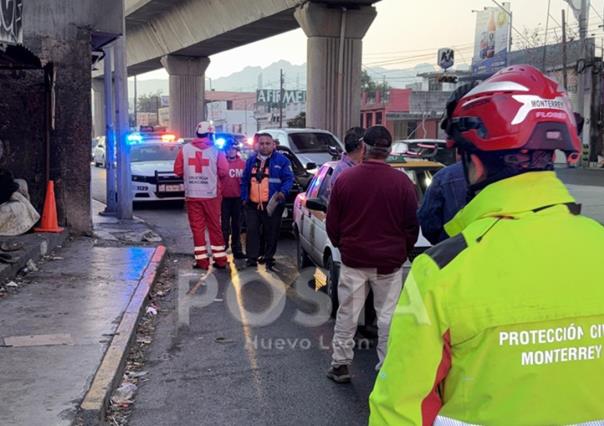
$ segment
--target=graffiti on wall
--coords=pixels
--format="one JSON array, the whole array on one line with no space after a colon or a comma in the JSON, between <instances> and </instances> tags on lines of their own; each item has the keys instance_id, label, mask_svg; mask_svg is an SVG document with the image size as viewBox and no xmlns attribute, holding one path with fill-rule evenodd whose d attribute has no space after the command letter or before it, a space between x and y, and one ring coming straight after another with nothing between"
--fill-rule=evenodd
<instances>
[{"instance_id":1,"label":"graffiti on wall","mask_svg":"<svg viewBox=\"0 0 604 426\"><path fill-rule=\"evenodd\" d=\"M21 44L23 40L22 17L23 0L0 0L0 43L17 44Z\"/></svg>"}]
</instances>

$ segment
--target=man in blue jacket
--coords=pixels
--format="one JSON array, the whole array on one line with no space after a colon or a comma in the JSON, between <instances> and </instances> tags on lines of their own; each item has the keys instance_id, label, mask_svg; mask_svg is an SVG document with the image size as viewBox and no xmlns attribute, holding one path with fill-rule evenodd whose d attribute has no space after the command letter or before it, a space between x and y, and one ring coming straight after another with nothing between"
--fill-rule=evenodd
<instances>
[{"instance_id":1,"label":"man in blue jacket","mask_svg":"<svg viewBox=\"0 0 604 426\"><path fill-rule=\"evenodd\" d=\"M258 145L258 152L254 154L247 160L242 179L241 198L245 208L247 231L246 241L247 265L251 267L257 266L260 247L261 234L264 238L266 246L264 254L267 269L272 270L275 263L274 256L276 252L282 215L285 207L286 198L293 186L294 178L292 167L290 162L285 156L275 151L276 145L271 135L267 133L261 133L257 135ZM277 205L271 213L268 209L272 198Z\"/></svg>"},{"instance_id":2,"label":"man in blue jacket","mask_svg":"<svg viewBox=\"0 0 604 426\"><path fill-rule=\"evenodd\" d=\"M418 217L423 235L434 245L448 238L448 236L444 229L444 225L448 222L466 205L468 189L462 163L458 162L437 172L434 177L426 193L421 207L418 212Z\"/></svg>"}]
</instances>

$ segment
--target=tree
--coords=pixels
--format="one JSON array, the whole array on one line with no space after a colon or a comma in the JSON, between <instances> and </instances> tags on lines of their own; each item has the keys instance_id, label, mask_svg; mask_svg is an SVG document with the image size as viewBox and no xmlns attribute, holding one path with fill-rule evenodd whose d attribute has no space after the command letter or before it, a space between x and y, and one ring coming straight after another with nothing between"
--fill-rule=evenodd
<instances>
[{"instance_id":1,"label":"tree","mask_svg":"<svg viewBox=\"0 0 604 426\"><path fill-rule=\"evenodd\" d=\"M361 90L367 93L369 98L374 98L377 92L382 92L382 98L385 98L387 93L390 89L390 85L384 80L384 81L380 83L376 83L369 74L367 70L362 70L361 79Z\"/></svg>"},{"instance_id":2,"label":"tree","mask_svg":"<svg viewBox=\"0 0 604 426\"><path fill-rule=\"evenodd\" d=\"M293 128L305 128L306 126L306 117L305 112L302 112L292 119L287 121L287 123L288 127Z\"/></svg>"},{"instance_id":3,"label":"tree","mask_svg":"<svg viewBox=\"0 0 604 426\"><path fill-rule=\"evenodd\" d=\"M161 92L157 92L154 94L149 95L149 94L138 96L138 103L137 101L138 112L156 113L161 106Z\"/></svg>"}]
</instances>

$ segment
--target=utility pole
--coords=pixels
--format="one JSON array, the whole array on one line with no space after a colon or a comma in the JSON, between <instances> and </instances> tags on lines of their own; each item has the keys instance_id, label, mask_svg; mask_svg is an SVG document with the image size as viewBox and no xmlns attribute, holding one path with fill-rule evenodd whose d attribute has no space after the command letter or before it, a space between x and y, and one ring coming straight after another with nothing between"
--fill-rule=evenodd
<instances>
[{"instance_id":1,"label":"utility pole","mask_svg":"<svg viewBox=\"0 0 604 426\"><path fill-rule=\"evenodd\" d=\"M587 52L586 45L588 10L587 9L587 0L581 0L581 8L579 18L580 53L580 59L583 63L584 67L577 67L578 72L577 81L577 111L581 116L585 118L585 86L586 88L585 79L586 75L585 71L587 68L587 60L586 56ZM589 161L588 160L583 166L589 166ZM580 138L583 144L583 134ZM583 160L581 160L582 164Z\"/></svg>"},{"instance_id":2,"label":"utility pole","mask_svg":"<svg viewBox=\"0 0 604 426\"><path fill-rule=\"evenodd\" d=\"M279 128L283 128L283 118L284 96L284 76L283 69L280 69L280 83L279 110Z\"/></svg>"},{"instance_id":3,"label":"utility pole","mask_svg":"<svg viewBox=\"0 0 604 426\"><path fill-rule=\"evenodd\" d=\"M159 93L157 93L156 98L156 120L157 126L160 126L160 117L159 113L160 105L160 100L161 94Z\"/></svg>"},{"instance_id":4,"label":"utility pole","mask_svg":"<svg viewBox=\"0 0 604 426\"><path fill-rule=\"evenodd\" d=\"M546 20L545 33L543 47L543 54L542 71L546 73L546 63L547 45L547 41L549 25L550 12L551 0L548 0L547 16Z\"/></svg>"},{"instance_id":5,"label":"utility pole","mask_svg":"<svg viewBox=\"0 0 604 426\"><path fill-rule=\"evenodd\" d=\"M561 22L562 28L562 62L563 84L564 90L568 92L568 85L567 62L567 49L566 26L566 20L565 11L566 10L562 9L562 24Z\"/></svg>"},{"instance_id":6,"label":"utility pole","mask_svg":"<svg viewBox=\"0 0 604 426\"><path fill-rule=\"evenodd\" d=\"M137 75L135 75L134 78L134 126L137 130L138 127L137 116L138 111L137 100Z\"/></svg>"},{"instance_id":7,"label":"utility pole","mask_svg":"<svg viewBox=\"0 0 604 426\"><path fill-rule=\"evenodd\" d=\"M105 135L105 158L106 180L106 209L100 214L105 215L117 215L116 171L114 162L115 156L115 137L114 122L113 91L113 76L112 53L113 48L110 45L103 48L105 54L104 61L104 84L105 106L105 120L106 124Z\"/></svg>"},{"instance_id":8,"label":"utility pole","mask_svg":"<svg viewBox=\"0 0 604 426\"><path fill-rule=\"evenodd\" d=\"M127 138L129 129L128 122L128 94L126 61L125 42L125 36L123 35L118 37L114 43L115 90L116 132L117 160L117 217L120 219L132 219L133 215L132 196L132 185L130 165L130 149Z\"/></svg>"}]
</instances>

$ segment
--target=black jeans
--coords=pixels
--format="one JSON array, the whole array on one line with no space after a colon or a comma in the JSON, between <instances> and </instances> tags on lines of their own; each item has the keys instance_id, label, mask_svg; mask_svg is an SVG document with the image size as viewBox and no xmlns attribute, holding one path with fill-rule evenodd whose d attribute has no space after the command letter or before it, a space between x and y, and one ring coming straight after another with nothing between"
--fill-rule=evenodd
<instances>
[{"instance_id":1,"label":"black jeans","mask_svg":"<svg viewBox=\"0 0 604 426\"><path fill-rule=\"evenodd\" d=\"M275 210L272 216L268 216L265 208L259 210L257 204L248 202L245 209L247 229L246 246L247 258L251 260L257 260L260 253L261 238L264 237L265 247L264 258L269 262L273 262L277 247L282 216L285 206L284 204L279 205Z\"/></svg>"},{"instance_id":2,"label":"black jeans","mask_svg":"<svg viewBox=\"0 0 604 426\"><path fill-rule=\"evenodd\" d=\"M240 234L241 236L240 227L241 198L237 197L235 198L223 198L222 203L221 217L222 231L226 247L229 248L229 236L231 236L231 246L233 254L242 252Z\"/></svg>"}]
</instances>

